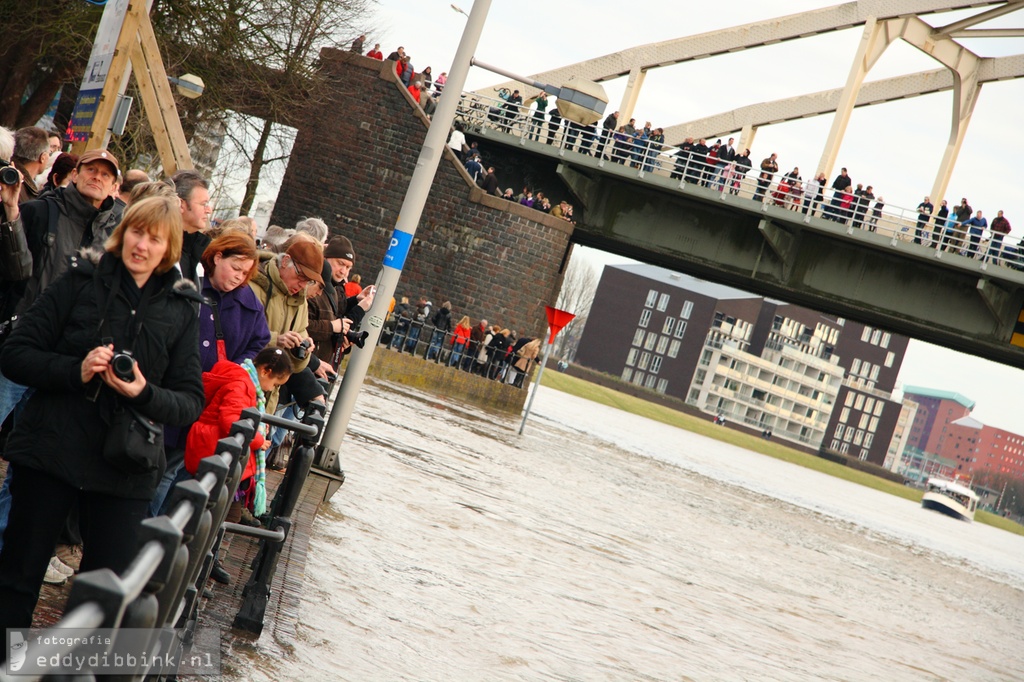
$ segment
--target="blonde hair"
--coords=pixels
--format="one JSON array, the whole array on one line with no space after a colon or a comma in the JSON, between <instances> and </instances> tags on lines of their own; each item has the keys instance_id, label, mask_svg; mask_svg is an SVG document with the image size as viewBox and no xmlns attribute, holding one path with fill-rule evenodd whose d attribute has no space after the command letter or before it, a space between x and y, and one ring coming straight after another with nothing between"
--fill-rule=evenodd
<instances>
[{"instance_id":1,"label":"blonde hair","mask_svg":"<svg viewBox=\"0 0 1024 682\"><path fill-rule=\"evenodd\" d=\"M182 253L183 232L180 203L176 195L172 198L160 195L145 198L133 203L126 209L122 220L104 244L104 249L120 258L124 243L124 235L127 230L138 226L146 230L148 234L166 239L167 248L161 261L154 270L158 274L165 274L177 264Z\"/></svg>"},{"instance_id":2,"label":"blonde hair","mask_svg":"<svg viewBox=\"0 0 1024 682\"><path fill-rule=\"evenodd\" d=\"M164 197L178 199L173 181L141 182L132 188L125 204L130 205L145 198L152 197Z\"/></svg>"}]
</instances>

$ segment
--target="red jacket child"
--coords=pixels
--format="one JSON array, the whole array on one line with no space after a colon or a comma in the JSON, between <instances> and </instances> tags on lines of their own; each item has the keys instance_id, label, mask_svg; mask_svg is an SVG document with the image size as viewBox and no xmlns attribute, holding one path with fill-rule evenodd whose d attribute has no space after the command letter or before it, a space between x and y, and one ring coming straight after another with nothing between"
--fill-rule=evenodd
<instances>
[{"instance_id":1,"label":"red jacket child","mask_svg":"<svg viewBox=\"0 0 1024 682\"><path fill-rule=\"evenodd\" d=\"M199 419L191 428L187 437L185 453L185 466L188 472L195 476L200 459L214 455L217 441L228 435L232 424L240 418L243 410L257 406L257 396L255 386L246 369L235 363L223 359L214 365L211 371L202 373L206 402L206 406ZM253 476L256 471L256 456L249 456L240 480ZM265 437L257 431L249 445L253 455L265 444Z\"/></svg>"}]
</instances>

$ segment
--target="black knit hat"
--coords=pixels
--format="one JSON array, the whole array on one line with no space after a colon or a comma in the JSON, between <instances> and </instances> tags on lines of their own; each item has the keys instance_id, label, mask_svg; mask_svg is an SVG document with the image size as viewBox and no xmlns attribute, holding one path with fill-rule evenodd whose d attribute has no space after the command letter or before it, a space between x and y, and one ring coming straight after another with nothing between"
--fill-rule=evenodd
<instances>
[{"instance_id":1,"label":"black knit hat","mask_svg":"<svg viewBox=\"0 0 1024 682\"><path fill-rule=\"evenodd\" d=\"M354 251L351 241L347 238L339 235L331 238L328 242L323 256L328 259L333 258L339 258L348 260L354 262L355 258Z\"/></svg>"}]
</instances>

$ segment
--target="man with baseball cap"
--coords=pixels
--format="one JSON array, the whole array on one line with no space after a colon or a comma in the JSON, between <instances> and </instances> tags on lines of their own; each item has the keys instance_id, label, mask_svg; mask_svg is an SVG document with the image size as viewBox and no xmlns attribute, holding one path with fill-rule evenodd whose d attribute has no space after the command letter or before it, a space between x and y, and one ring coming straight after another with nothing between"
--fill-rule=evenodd
<instances>
[{"instance_id":1,"label":"man with baseball cap","mask_svg":"<svg viewBox=\"0 0 1024 682\"><path fill-rule=\"evenodd\" d=\"M4 285L11 287L3 297L7 306L2 315L4 321L27 310L41 293L67 270L70 257L81 247L101 247L122 217L112 196L119 180L119 165L115 156L106 150L90 150L81 156L77 167L72 173L72 184L65 188L59 188L44 198L26 202L20 205L20 215L33 261L31 276L27 280ZM27 387L11 382L0 373L0 422L6 419L20 402L27 399ZM0 490L0 539L7 524L7 480Z\"/></svg>"}]
</instances>

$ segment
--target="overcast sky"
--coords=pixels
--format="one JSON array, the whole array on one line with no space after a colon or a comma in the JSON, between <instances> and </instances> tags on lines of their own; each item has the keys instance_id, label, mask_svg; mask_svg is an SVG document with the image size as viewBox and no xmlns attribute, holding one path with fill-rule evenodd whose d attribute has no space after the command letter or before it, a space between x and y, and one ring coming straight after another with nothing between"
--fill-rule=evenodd
<instances>
[{"instance_id":1,"label":"overcast sky","mask_svg":"<svg viewBox=\"0 0 1024 682\"><path fill-rule=\"evenodd\" d=\"M495 0L475 57L524 76L646 44L839 4L812 0L771 3L760 0L739 0L700 7L722 8L723 12L695 12L696 4L671 0L647 0L641 7L605 0L570 2ZM844 86L863 28L857 28L650 71L635 110L636 119L665 127L754 103ZM854 110L836 165L847 166L854 181L872 185L888 206L915 207L930 190L949 135L952 94L947 92ZM1024 98L1023 79L984 85L946 197L953 206L963 196L990 218L1003 209L1013 228L1011 240L1024 235L1020 121ZM1015 398L1024 381L1024 372L913 340L900 376L902 383L957 391L978 402L973 415L983 422L1024 433ZM429 65L435 75L448 70L466 20L443 0L381 0L366 43L380 42L385 55L403 44L418 72ZM818 163L833 117L824 116L759 129L751 152L756 162L775 151L784 171L798 165L805 177ZM939 64L909 45L897 40L869 73L867 81L939 68ZM985 58L1024 53L1024 38L965 40L968 47ZM467 89L479 89L507 79L476 68L471 69ZM932 25L943 25L984 10L973 10L924 17ZM987 28L1024 26L1024 10L983 25ZM604 82L612 109L618 108L626 81ZM579 255L598 266L625 259L582 249ZM472 0L454 3L469 13Z\"/></svg>"}]
</instances>

